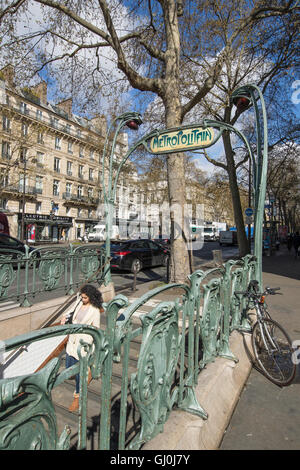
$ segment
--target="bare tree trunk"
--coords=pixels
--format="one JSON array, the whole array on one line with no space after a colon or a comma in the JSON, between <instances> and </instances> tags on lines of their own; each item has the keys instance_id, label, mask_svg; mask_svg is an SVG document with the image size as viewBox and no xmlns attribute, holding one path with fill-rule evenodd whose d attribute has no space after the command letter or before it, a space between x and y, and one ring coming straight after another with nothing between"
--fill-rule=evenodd
<instances>
[{"instance_id":1,"label":"bare tree trunk","mask_svg":"<svg viewBox=\"0 0 300 470\"><path fill-rule=\"evenodd\" d=\"M231 191L234 215L237 231L238 244L239 248L239 252L240 256L245 256L249 251L244 222L241 203L237 181L236 171L232 148L230 138L230 134L226 131L222 135L226 157L229 180Z\"/></svg>"},{"instance_id":2,"label":"bare tree trunk","mask_svg":"<svg viewBox=\"0 0 300 470\"><path fill-rule=\"evenodd\" d=\"M169 154L167 162L169 198L172 228L171 233L175 234L175 238L172 242L171 250L170 279L173 282L185 282L188 274L190 274L190 269L187 245L186 241L188 236L184 211L186 199L184 158L184 154ZM163 100L165 107L165 120L167 128L173 128L181 125L182 110L180 101L179 84L180 72L179 74L180 39L176 9L178 5L172 0L166 0L164 6L164 11L166 30L167 48L168 52L165 59L165 69L164 92Z\"/></svg>"}]
</instances>

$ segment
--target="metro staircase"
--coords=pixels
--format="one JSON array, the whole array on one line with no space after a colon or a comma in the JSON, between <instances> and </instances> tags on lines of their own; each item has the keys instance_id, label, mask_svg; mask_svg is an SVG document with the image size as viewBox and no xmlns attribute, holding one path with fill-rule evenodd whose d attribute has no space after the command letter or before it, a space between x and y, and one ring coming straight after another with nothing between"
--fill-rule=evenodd
<instances>
[{"instance_id":1,"label":"metro staircase","mask_svg":"<svg viewBox=\"0 0 300 470\"><path fill-rule=\"evenodd\" d=\"M56 387L52 390L52 399L56 413L58 434L59 436L67 424L71 429L70 449L74 451L77 447L78 431L78 411L71 413L68 409L73 399L73 394L75 387L75 380L66 380L60 385ZM92 380L88 387L87 420L87 450L98 450L98 437L101 414L101 378ZM140 429L140 416L132 400L129 387L131 374L137 370L137 365L141 341L140 337L130 342L130 350L128 370L128 378L129 376L127 399L126 446L138 433ZM111 438L110 449L118 449L118 439L119 417L120 404L122 380L122 359L120 363L113 362L111 403ZM65 353L61 353L61 370L65 365ZM138 319L133 319L133 323L138 327L139 323ZM101 322L105 320L105 315L102 316Z\"/></svg>"}]
</instances>

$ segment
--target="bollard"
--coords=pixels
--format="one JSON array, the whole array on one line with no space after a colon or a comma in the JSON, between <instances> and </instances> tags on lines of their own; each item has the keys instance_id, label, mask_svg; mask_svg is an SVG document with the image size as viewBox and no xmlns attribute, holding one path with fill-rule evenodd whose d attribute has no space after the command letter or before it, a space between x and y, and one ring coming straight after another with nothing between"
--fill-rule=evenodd
<instances>
[{"instance_id":1,"label":"bollard","mask_svg":"<svg viewBox=\"0 0 300 470\"><path fill-rule=\"evenodd\" d=\"M136 266L134 266L133 275L133 280L132 291L136 291L136 285L137 271Z\"/></svg>"},{"instance_id":2,"label":"bollard","mask_svg":"<svg viewBox=\"0 0 300 470\"><path fill-rule=\"evenodd\" d=\"M222 251L220 250L212 250L213 256L213 261L217 264L222 264L223 262L222 255Z\"/></svg>"}]
</instances>

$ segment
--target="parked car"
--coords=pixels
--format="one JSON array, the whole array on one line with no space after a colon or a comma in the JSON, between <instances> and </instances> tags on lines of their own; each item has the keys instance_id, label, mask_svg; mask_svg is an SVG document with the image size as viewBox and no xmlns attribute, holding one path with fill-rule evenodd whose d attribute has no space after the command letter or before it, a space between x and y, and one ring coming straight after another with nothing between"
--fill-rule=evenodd
<instances>
[{"instance_id":1,"label":"parked car","mask_svg":"<svg viewBox=\"0 0 300 470\"><path fill-rule=\"evenodd\" d=\"M167 264L167 260L169 256L169 250L154 241L146 239L140 239L136 240L126 240L122 241L116 240L111 242L111 268L140 272L139 271L144 268L148 268Z\"/></svg>"},{"instance_id":2,"label":"parked car","mask_svg":"<svg viewBox=\"0 0 300 470\"><path fill-rule=\"evenodd\" d=\"M168 238L160 238L156 239L152 239L152 241L161 245L164 247L165 247L169 248L170 244L170 239Z\"/></svg>"},{"instance_id":3,"label":"parked car","mask_svg":"<svg viewBox=\"0 0 300 470\"><path fill-rule=\"evenodd\" d=\"M4 256L10 254L5 250L14 250L12 251L11 252L11 259L17 259L19 254L15 251L21 252L25 254L25 244L21 241L11 236L7 235L3 233L0 233L0 255ZM35 250L37 259L38 258L40 258L40 253L37 249L36 251L32 246L29 246L29 253L33 252ZM16 263L13 265L15 266L18 264Z\"/></svg>"}]
</instances>

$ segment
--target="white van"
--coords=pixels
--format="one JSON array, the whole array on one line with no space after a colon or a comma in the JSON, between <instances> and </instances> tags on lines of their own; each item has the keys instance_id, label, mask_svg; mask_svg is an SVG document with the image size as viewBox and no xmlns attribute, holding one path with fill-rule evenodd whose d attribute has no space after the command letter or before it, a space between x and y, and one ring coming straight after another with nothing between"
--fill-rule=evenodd
<instances>
[{"instance_id":1,"label":"white van","mask_svg":"<svg viewBox=\"0 0 300 470\"><path fill-rule=\"evenodd\" d=\"M91 242L104 241L106 238L106 228L104 224L98 224L93 227L93 228L91 232L89 232L88 237L88 241ZM110 239L119 238L119 228L117 225L113 225L112 228L111 235Z\"/></svg>"}]
</instances>

